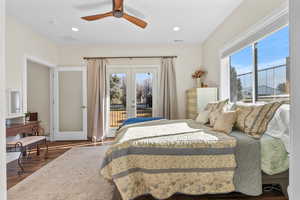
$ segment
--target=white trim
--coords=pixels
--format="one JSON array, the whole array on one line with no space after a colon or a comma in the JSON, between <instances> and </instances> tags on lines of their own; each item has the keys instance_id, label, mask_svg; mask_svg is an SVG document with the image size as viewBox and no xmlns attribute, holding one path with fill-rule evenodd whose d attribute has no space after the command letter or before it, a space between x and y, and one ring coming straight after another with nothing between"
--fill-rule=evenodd
<instances>
[{"instance_id":1,"label":"white trim","mask_svg":"<svg viewBox=\"0 0 300 200\"><path fill-rule=\"evenodd\" d=\"M220 72L221 70L220 79L220 84L219 99L222 100L226 99L230 99L230 57L225 58L221 59L220 64L221 62L221 66Z\"/></svg>"},{"instance_id":2,"label":"white trim","mask_svg":"<svg viewBox=\"0 0 300 200\"><path fill-rule=\"evenodd\" d=\"M77 140L87 140L87 67L85 66L71 66L69 67L59 67L55 68L54 76L53 81L54 79L54 133L52 139L55 141ZM82 101L84 107L85 105L85 108L83 112L83 124L82 131L59 131L59 103L58 105L59 99L59 84L58 73L63 71L66 72L66 71L70 72L75 71L82 72L82 90L83 88L82 95Z\"/></svg>"},{"instance_id":3,"label":"white trim","mask_svg":"<svg viewBox=\"0 0 300 200\"><path fill-rule=\"evenodd\" d=\"M50 123L49 121L50 128L49 126L50 130L50 135L49 137L50 141L54 141L54 68L51 68L50 71L49 75L50 77L49 76L50 84Z\"/></svg>"},{"instance_id":4,"label":"white trim","mask_svg":"<svg viewBox=\"0 0 300 200\"><path fill-rule=\"evenodd\" d=\"M240 34L232 40L226 43L223 48L219 51L219 55L221 59L223 53L239 43L243 41L247 38L263 29L265 27L275 22L280 18L285 15L288 14L289 10L289 5L287 1L286 1L279 7L276 9L269 15L265 17L260 21L252 26L244 32Z\"/></svg>"},{"instance_id":5,"label":"white trim","mask_svg":"<svg viewBox=\"0 0 300 200\"><path fill-rule=\"evenodd\" d=\"M86 136L81 133L83 132L57 132L54 137L54 141L70 141L83 140L87 140L87 137Z\"/></svg>"},{"instance_id":6,"label":"white trim","mask_svg":"<svg viewBox=\"0 0 300 200\"><path fill-rule=\"evenodd\" d=\"M51 140L54 134L53 129L54 131L53 112L54 108L52 103L54 98L53 93L53 69L54 69L58 66L49 62L39 58L25 54L24 57L24 62L22 76L23 74L22 81L22 110L23 112L27 112L28 111L27 108L27 84L28 80L27 79L28 65L28 61L36 63L42 66L48 67L49 68L50 80L50 84L49 82L50 88L50 109L49 107L50 113L49 112L50 118L49 124L50 136Z\"/></svg>"},{"instance_id":7,"label":"white trim","mask_svg":"<svg viewBox=\"0 0 300 200\"><path fill-rule=\"evenodd\" d=\"M300 200L300 178L300 170L299 172L300 164L300 136L299 132L300 128L300 91L299 89L300 81L299 77L300 73L300 69L299 67L300 63L300 59L299 55L300 51L300 11L299 13L300 5L300 0L290 0L290 55L291 61L290 59L291 68L290 66L291 92L291 96L290 94L291 102L290 116L291 122L291 126L290 141L291 145L290 164L290 169L289 200Z\"/></svg>"},{"instance_id":8,"label":"white trim","mask_svg":"<svg viewBox=\"0 0 300 200\"><path fill-rule=\"evenodd\" d=\"M6 165L6 129L5 125L6 109L6 105L5 84L6 86L5 79L6 81L5 72L5 29L6 31L5 20L6 15L5 10L5 0L0 0L0 199L2 200L6 200L7 198Z\"/></svg>"},{"instance_id":9,"label":"white trim","mask_svg":"<svg viewBox=\"0 0 300 200\"><path fill-rule=\"evenodd\" d=\"M16 89L8 88L7 90L6 88L6 93L7 99L6 97L7 104L6 115L6 119L10 119L19 118L24 116L23 109L23 100L22 102L23 97L21 89ZM11 92L19 92L20 96L20 100L19 98L20 104L20 109L18 113L12 113L11 106Z\"/></svg>"}]
</instances>

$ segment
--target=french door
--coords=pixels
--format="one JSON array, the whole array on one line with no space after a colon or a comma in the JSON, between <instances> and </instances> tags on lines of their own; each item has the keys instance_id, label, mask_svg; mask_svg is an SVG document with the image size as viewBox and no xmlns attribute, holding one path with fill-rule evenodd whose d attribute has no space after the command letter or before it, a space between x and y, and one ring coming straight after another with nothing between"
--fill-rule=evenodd
<instances>
[{"instance_id":1,"label":"french door","mask_svg":"<svg viewBox=\"0 0 300 200\"><path fill-rule=\"evenodd\" d=\"M87 84L86 79L87 74L86 71L86 67L57 67L54 72L54 135L53 140L57 141L62 140L87 140L87 95L86 88Z\"/></svg>"},{"instance_id":2,"label":"french door","mask_svg":"<svg viewBox=\"0 0 300 200\"><path fill-rule=\"evenodd\" d=\"M121 125L123 121L129 118L140 117L150 117L157 116L157 98L158 76L158 67L156 66L115 66L108 66L108 75L107 73L108 81L109 107L109 134L113 136L116 129Z\"/></svg>"}]
</instances>

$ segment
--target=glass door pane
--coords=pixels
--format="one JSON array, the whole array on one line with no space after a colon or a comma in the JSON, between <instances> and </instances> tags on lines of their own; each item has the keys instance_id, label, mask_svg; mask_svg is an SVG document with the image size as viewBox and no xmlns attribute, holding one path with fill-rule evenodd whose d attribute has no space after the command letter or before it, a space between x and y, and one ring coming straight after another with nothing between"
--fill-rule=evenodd
<instances>
[{"instance_id":1,"label":"glass door pane","mask_svg":"<svg viewBox=\"0 0 300 200\"><path fill-rule=\"evenodd\" d=\"M136 117L152 117L153 115L153 104L152 106L153 98L153 73L137 73L135 74L136 94Z\"/></svg>"},{"instance_id":2,"label":"glass door pane","mask_svg":"<svg viewBox=\"0 0 300 200\"><path fill-rule=\"evenodd\" d=\"M110 103L110 119L109 117L110 123L110 127L112 128L116 128L120 126L125 119L126 121L127 115L127 106L126 100L127 96L126 87L126 77L127 79L126 73L111 73L109 79L109 83Z\"/></svg>"},{"instance_id":3,"label":"glass door pane","mask_svg":"<svg viewBox=\"0 0 300 200\"><path fill-rule=\"evenodd\" d=\"M83 92L82 87L83 83L82 76L82 71L60 71L58 73L59 93L59 97L58 101L59 105L59 132L74 132L83 131L83 104L82 100Z\"/></svg>"}]
</instances>

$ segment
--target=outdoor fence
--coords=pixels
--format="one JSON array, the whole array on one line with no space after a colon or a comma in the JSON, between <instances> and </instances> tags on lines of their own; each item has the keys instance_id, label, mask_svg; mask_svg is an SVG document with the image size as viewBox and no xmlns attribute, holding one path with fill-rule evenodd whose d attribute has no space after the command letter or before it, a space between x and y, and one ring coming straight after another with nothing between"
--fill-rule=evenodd
<instances>
[{"instance_id":1,"label":"outdoor fence","mask_svg":"<svg viewBox=\"0 0 300 200\"><path fill-rule=\"evenodd\" d=\"M119 127L123 122L123 121L127 119L127 115L126 106L125 106L121 104L112 104L110 107L110 127ZM136 117L152 117L152 106L150 107L146 104L138 104L137 107L136 113Z\"/></svg>"},{"instance_id":2,"label":"outdoor fence","mask_svg":"<svg viewBox=\"0 0 300 200\"><path fill-rule=\"evenodd\" d=\"M259 100L265 100L277 98L286 98L288 95L288 84L287 86L288 78L288 71L287 66L288 65L284 64L282 65L274 66L263 69L257 71L258 86L257 87L257 96ZM243 100L246 101L252 99L252 80L253 76L252 75L252 71L247 73L237 75L237 79L239 79L242 85L241 92L243 96Z\"/></svg>"}]
</instances>

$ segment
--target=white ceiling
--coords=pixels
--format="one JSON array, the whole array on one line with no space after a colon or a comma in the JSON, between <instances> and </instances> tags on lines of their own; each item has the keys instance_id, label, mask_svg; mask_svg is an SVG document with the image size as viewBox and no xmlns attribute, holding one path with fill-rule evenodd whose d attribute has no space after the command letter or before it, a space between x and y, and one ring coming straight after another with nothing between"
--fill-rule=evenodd
<instances>
[{"instance_id":1,"label":"white ceiling","mask_svg":"<svg viewBox=\"0 0 300 200\"><path fill-rule=\"evenodd\" d=\"M124 0L125 4L141 11L146 17L145 19L149 24L146 29L141 29L122 19L118 19L113 17L91 22L87 22L80 19L81 16L96 14L111 11L111 5L103 6L99 8L83 10L78 8L78 6L85 4L102 2L106 0L9 0L7 3L7 13L15 17L20 21L31 26L35 30L44 35L50 39L63 44L172 44L176 40L183 40L183 44L198 43L202 43L229 14L243 1L241 0ZM172 31L174 26L178 26L182 29L177 32ZM72 32L71 27L78 27L80 32Z\"/></svg>"}]
</instances>

